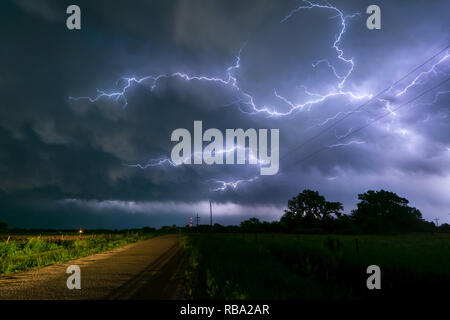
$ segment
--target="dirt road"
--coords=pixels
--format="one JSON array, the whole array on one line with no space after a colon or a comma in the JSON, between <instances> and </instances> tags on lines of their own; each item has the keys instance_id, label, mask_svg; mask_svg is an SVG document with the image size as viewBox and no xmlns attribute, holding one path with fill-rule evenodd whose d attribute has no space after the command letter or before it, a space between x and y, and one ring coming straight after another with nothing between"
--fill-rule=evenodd
<instances>
[{"instance_id":1,"label":"dirt road","mask_svg":"<svg viewBox=\"0 0 450 320\"><path fill-rule=\"evenodd\" d=\"M0 299L152 299L183 299L182 292L181 279L182 259L179 235L165 235L140 242L110 251L63 263L29 271L0 276ZM69 265L79 265L81 272L81 290L68 290L66 283L68 276L66 270Z\"/></svg>"}]
</instances>

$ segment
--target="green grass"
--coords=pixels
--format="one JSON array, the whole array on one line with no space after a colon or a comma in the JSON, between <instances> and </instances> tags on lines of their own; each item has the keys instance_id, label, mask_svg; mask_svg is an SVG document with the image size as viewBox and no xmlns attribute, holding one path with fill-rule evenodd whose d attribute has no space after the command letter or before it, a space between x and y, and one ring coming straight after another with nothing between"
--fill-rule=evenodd
<instances>
[{"instance_id":1,"label":"green grass","mask_svg":"<svg viewBox=\"0 0 450 320\"><path fill-rule=\"evenodd\" d=\"M230 299L337 299L398 298L439 297L446 296L450 285L450 234L423 234L388 236L282 235L258 234L237 235L233 234L190 234L185 236L184 243L190 266L187 273L192 298ZM377 265L381 268L382 290L371 291L366 288L367 277L366 270L369 265ZM359 251L356 250L355 238L359 242Z\"/></svg>"},{"instance_id":2,"label":"green grass","mask_svg":"<svg viewBox=\"0 0 450 320\"><path fill-rule=\"evenodd\" d=\"M51 241L38 238L31 238L26 241L20 241L0 242L0 274L4 274L31 269L62 262L82 257L112 249L156 236L156 234L147 234L143 235L135 234L119 234L108 237L104 236L95 236L91 238L82 238L77 240L59 241Z\"/></svg>"}]
</instances>

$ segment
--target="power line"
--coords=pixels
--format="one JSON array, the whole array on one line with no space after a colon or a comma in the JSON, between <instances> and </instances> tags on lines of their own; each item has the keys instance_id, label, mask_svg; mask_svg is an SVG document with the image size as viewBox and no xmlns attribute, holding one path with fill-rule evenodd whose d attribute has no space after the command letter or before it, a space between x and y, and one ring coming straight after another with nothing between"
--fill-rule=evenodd
<instances>
[{"instance_id":1,"label":"power line","mask_svg":"<svg viewBox=\"0 0 450 320\"><path fill-rule=\"evenodd\" d=\"M200 219L199 214L198 216L198 212L195 219L196 219L196 226L198 227Z\"/></svg>"},{"instance_id":2,"label":"power line","mask_svg":"<svg viewBox=\"0 0 450 320\"><path fill-rule=\"evenodd\" d=\"M280 160L296 151L323 134L347 118L352 114L358 112L358 111L372 102L377 98L405 79L412 74L432 60L441 54L450 47L448 44L446 47L435 54L429 58L424 62L409 72L381 91L364 103L362 104L352 111L349 112L341 118L317 134L308 139L301 144L285 154L279 158Z\"/></svg>"},{"instance_id":3,"label":"power line","mask_svg":"<svg viewBox=\"0 0 450 320\"><path fill-rule=\"evenodd\" d=\"M365 125L353 131L349 134L343 137L337 139L335 142L336 143L366 128L375 122L389 115L393 112L398 110L403 107L418 99L428 93L434 90L450 80L450 78L447 78L447 79L441 82L437 85L423 92L415 97L393 109L392 109L388 112L376 118L369 122ZM330 149L327 147L320 149L294 163L284 169L288 169L295 165L296 165L304 161L325 150L326 150Z\"/></svg>"}]
</instances>

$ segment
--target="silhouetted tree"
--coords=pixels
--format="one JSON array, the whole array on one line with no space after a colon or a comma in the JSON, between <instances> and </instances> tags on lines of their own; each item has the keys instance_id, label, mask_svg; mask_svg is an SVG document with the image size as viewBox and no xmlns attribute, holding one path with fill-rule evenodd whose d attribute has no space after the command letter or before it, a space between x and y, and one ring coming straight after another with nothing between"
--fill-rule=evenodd
<instances>
[{"instance_id":1,"label":"silhouetted tree","mask_svg":"<svg viewBox=\"0 0 450 320\"><path fill-rule=\"evenodd\" d=\"M283 230L282 226L279 221L275 221L269 222L264 221L263 223L262 221L262 225L264 232L282 232Z\"/></svg>"},{"instance_id":2,"label":"silhouetted tree","mask_svg":"<svg viewBox=\"0 0 450 320\"><path fill-rule=\"evenodd\" d=\"M178 226L174 224L175 225L169 226L162 226L159 230L158 228L158 232L170 233L174 233L179 232L179 228Z\"/></svg>"},{"instance_id":3,"label":"silhouetted tree","mask_svg":"<svg viewBox=\"0 0 450 320\"><path fill-rule=\"evenodd\" d=\"M254 217L247 220L241 222L240 225L241 229L245 232L249 232L258 233L263 231L263 225L261 221L257 218Z\"/></svg>"},{"instance_id":4,"label":"silhouetted tree","mask_svg":"<svg viewBox=\"0 0 450 320\"><path fill-rule=\"evenodd\" d=\"M328 229L332 228L332 224L334 219L333 214L337 217L340 217L344 206L339 202L329 202L316 191L308 190L303 191L288 201L288 207L280 221L289 231L299 231L299 229L306 229L315 227Z\"/></svg>"},{"instance_id":5,"label":"silhouetted tree","mask_svg":"<svg viewBox=\"0 0 450 320\"><path fill-rule=\"evenodd\" d=\"M340 216L336 220L333 225L333 232L339 233L342 234L357 234L361 233L361 231L355 223L353 218L349 215L344 214Z\"/></svg>"},{"instance_id":6,"label":"silhouetted tree","mask_svg":"<svg viewBox=\"0 0 450 320\"><path fill-rule=\"evenodd\" d=\"M446 223L443 224L438 227L438 231L448 233L450 233L450 225Z\"/></svg>"},{"instance_id":7,"label":"silhouetted tree","mask_svg":"<svg viewBox=\"0 0 450 320\"><path fill-rule=\"evenodd\" d=\"M365 233L382 233L389 232L412 231L418 230L423 222L421 213L418 209L408 206L409 201L392 192L383 190L377 191L371 190L363 194L359 194L357 199L361 200L357 205L357 209L352 211L352 217L357 226Z\"/></svg>"},{"instance_id":8,"label":"silhouetted tree","mask_svg":"<svg viewBox=\"0 0 450 320\"><path fill-rule=\"evenodd\" d=\"M227 231L226 227L222 225L216 223L213 225L212 232L219 233L226 233Z\"/></svg>"}]
</instances>

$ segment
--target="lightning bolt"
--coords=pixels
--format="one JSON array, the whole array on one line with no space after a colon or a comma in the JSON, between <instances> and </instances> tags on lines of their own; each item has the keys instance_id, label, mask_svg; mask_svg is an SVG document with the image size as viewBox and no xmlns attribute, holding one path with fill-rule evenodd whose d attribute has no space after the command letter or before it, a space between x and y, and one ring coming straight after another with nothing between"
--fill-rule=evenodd
<instances>
[{"instance_id":1,"label":"lightning bolt","mask_svg":"<svg viewBox=\"0 0 450 320\"><path fill-rule=\"evenodd\" d=\"M384 106L386 110L390 113L391 113L392 117L390 124L388 124L387 129L389 132L398 114L394 111L390 100L381 98L378 98L377 100L384 103ZM432 101L428 102L420 102L416 105L420 105L431 106L435 104L436 104L441 96L446 95L450 93L450 90L447 90L443 91L439 91L434 94L434 97ZM414 83L417 84L418 82L413 80L409 85L414 86L410 84ZM429 116L428 114L426 119L425 123L429 118ZM428 72L424 72L421 74L425 74Z\"/></svg>"},{"instance_id":2,"label":"lightning bolt","mask_svg":"<svg viewBox=\"0 0 450 320\"><path fill-rule=\"evenodd\" d=\"M306 101L299 103L295 103L280 95L274 89L274 96L290 108L284 112L275 111L280 108L265 106L267 105L258 106L255 101L255 97L242 89L238 84L238 80L235 74L240 68L241 56L243 50L246 44L240 48L233 65L229 66L226 70L226 77L222 78L218 77L190 75L182 72L177 72L170 74L162 74L155 76L151 75L140 78L134 77L122 77L117 84L123 83L119 91L107 92L97 89L97 95L93 97L86 96L78 97L68 97L72 100L86 100L92 103L99 101L101 99L111 99L117 102L122 100L124 109L128 105L128 101L126 96L127 92L133 85L146 84L150 85L150 89L154 90L161 79L178 78L189 82L193 81L212 82L224 86L232 88L240 98L230 104L239 104L246 105L250 111L239 109L242 113L253 114L263 114L277 117L288 116L303 108L322 103L331 98L339 96L343 96L357 100L371 98L373 94L357 94L350 91L343 90L345 82L352 73L354 69L354 60L344 57L344 52L339 45L347 27L346 20L359 14L345 16L342 11L335 7L330 5L321 5L312 3L308 1L304 1L309 6L300 6L293 11L280 22L282 23L289 19L293 14L303 9L310 9L317 8L331 10L338 14L334 17L339 17L341 22L341 27L335 38L332 48L336 51L338 59L350 66L345 75L339 75L336 69L328 60L324 59L320 60L313 64L313 68L322 63L326 63L332 70L334 74L340 81L337 85L338 90L333 91L326 94L321 94L309 92L305 89L305 93L312 98Z\"/></svg>"},{"instance_id":3,"label":"lightning bolt","mask_svg":"<svg viewBox=\"0 0 450 320\"><path fill-rule=\"evenodd\" d=\"M364 144L367 142L363 141L355 140L351 140L351 141L344 143L339 143L330 145L327 147L332 148L344 146L357 145Z\"/></svg>"},{"instance_id":4,"label":"lightning bolt","mask_svg":"<svg viewBox=\"0 0 450 320\"><path fill-rule=\"evenodd\" d=\"M308 96L316 98L299 103L294 103L285 97L278 94L275 89L274 93L275 97L279 99L291 108L285 112L272 111L275 110L266 106L258 107L254 104L254 99L250 99L248 104L250 105L255 113L265 113L271 116L286 116L291 115L294 111L322 103L330 98L338 96L344 96L356 100L372 98L373 94L356 94L350 91L344 91L343 88L349 76L353 73L355 64L353 60L345 57L343 49L339 45L346 31L347 25L347 19L357 16L359 13L345 16L343 12L334 6L328 5L320 5L306 0L302 1L308 5L305 6L300 6L293 10L279 22L283 23L290 19L293 15L302 10L315 8L331 10L338 14L332 17L333 18L340 17L341 26L340 31L336 34L334 44L333 42L332 47L336 52L337 58L350 67L344 75L339 75L335 66L334 66L326 59L322 59L312 64L313 68L317 67L320 64L325 63L332 71L335 77L340 80L337 86L338 90L332 91L323 95L308 91L306 87L302 86Z\"/></svg>"},{"instance_id":5,"label":"lightning bolt","mask_svg":"<svg viewBox=\"0 0 450 320\"><path fill-rule=\"evenodd\" d=\"M183 164L184 162L178 164L174 162L169 158L159 158L155 159L150 159L147 163L143 164L126 164L124 165L132 168L147 169L153 167L168 165L173 167L177 167Z\"/></svg>"},{"instance_id":6,"label":"lightning bolt","mask_svg":"<svg viewBox=\"0 0 450 320\"><path fill-rule=\"evenodd\" d=\"M150 81L150 88L152 92L157 87L158 83L161 79L175 78L179 78L186 81L195 81L193 80L212 82L231 87L239 91L240 89L237 85L237 79L232 75L233 71L240 68L240 56L244 47L242 47L236 57L235 64L227 68L226 71L228 77L224 78L201 76L192 76L185 73L179 72L168 74L161 74L156 76L150 75L139 78L135 77L122 77L116 83L118 87L121 81L124 85L118 91L107 93L101 90L97 89L97 95L93 97L86 96L78 97L74 97L70 96L69 99L77 101L80 100L86 100L92 103L96 102L103 98L112 99L115 101L123 100L123 105L124 109L128 104L126 96L127 91L135 84L145 84Z\"/></svg>"},{"instance_id":7,"label":"lightning bolt","mask_svg":"<svg viewBox=\"0 0 450 320\"><path fill-rule=\"evenodd\" d=\"M391 126L393 125L395 120L396 120L397 114L395 111L393 111L390 100L381 98L376 99L384 104L384 107L392 116L390 123L386 125L386 130L389 131L391 130Z\"/></svg>"},{"instance_id":8,"label":"lightning bolt","mask_svg":"<svg viewBox=\"0 0 450 320\"><path fill-rule=\"evenodd\" d=\"M450 54L449 50L447 50L445 55L437 62L431 66L428 70L424 71L419 74L406 86L399 92L395 96L398 97L402 96L408 92L411 88L422 83L423 83L424 79L422 79L432 73L436 74L437 73L436 68L442 64L450 58Z\"/></svg>"},{"instance_id":9,"label":"lightning bolt","mask_svg":"<svg viewBox=\"0 0 450 320\"><path fill-rule=\"evenodd\" d=\"M241 88L236 75L241 66L241 55L245 45L241 47L232 65L225 69L225 77L217 77L201 75L191 75L181 72L176 72L169 74L152 75L141 77L121 77L116 84L119 90L108 92L97 89L97 96L68 97L75 101L85 100L94 103L104 99L122 103L123 109L128 106L127 92L135 85L147 85L151 91L155 90L162 79L177 78L189 82L194 81L214 83L218 85L230 88L235 91L237 99L227 105L242 105L247 106L246 111L239 107L240 112L248 114L261 114L276 117L291 116L295 111L310 108L314 105L320 104L331 98L343 96L353 100L370 99L373 94L359 94L343 89L346 82L354 70L355 65L354 60L346 57L340 45L347 28L347 20L359 14L345 16L342 11L332 5L321 5L306 1L302 1L308 5L298 7L281 21L282 24L302 9L314 9L331 10L337 14L330 19L340 18L340 27L331 46L335 51L338 59L349 67L345 74L339 74L336 67L331 64L328 59L321 59L312 64L313 69L322 64L326 64L332 71L338 82L335 90L322 94L311 92L305 86L301 86L307 96L307 100L300 103L291 101L287 98L280 95L274 89L274 95L284 105L290 107L284 112L277 111L278 107L273 107L264 105L260 106L256 104L256 98ZM184 164L196 154L191 154L181 163L175 163L167 157L152 159L143 164L127 164L131 168L145 169L162 166L177 167ZM243 183L255 181L259 176L253 178L230 181L215 180L220 186L213 191L222 191L230 188L235 189ZM325 125L329 121L337 118L342 112L324 121L321 125ZM217 152L222 153L234 152L236 148L230 150L222 150ZM257 160L257 165L265 165L261 161ZM250 153L250 158L254 161L253 157Z\"/></svg>"},{"instance_id":10,"label":"lightning bolt","mask_svg":"<svg viewBox=\"0 0 450 320\"><path fill-rule=\"evenodd\" d=\"M168 157L156 158L148 160L145 164L124 164L127 166L133 168L146 169L159 166L163 166L168 165L172 167L177 167L190 162L188 161L196 157L203 157L203 152L195 152L190 155L184 158L180 163L176 163ZM239 150L243 150L248 151L248 160L249 164L253 164L259 166L271 164L266 160L260 160L253 152L250 148L237 145L233 147L228 149L222 149L214 151L215 155L225 155L229 153L233 153Z\"/></svg>"},{"instance_id":11,"label":"lightning bolt","mask_svg":"<svg viewBox=\"0 0 450 320\"><path fill-rule=\"evenodd\" d=\"M235 190L241 184L246 183L253 182L258 179L259 179L259 176L255 176L255 177L247 179L236 180L225 182L227 181L217 180L211 180L215 183L220 185L216 188L210 190L214 192L225 191L231 189Z\"/></svg>"},{"instance_id":12,"label":"lightning bolt","mask_svg":"<svg viewBox=\"0 0 450 320\"><path fill-rule=\"evenodd\" d=\"M338 60L347 66L346 71L342 73L327 59L320 59L313 63L311 67L316 68L320 65L324 64L330 69L337 81L334 89L324 94L315 93L308 90L305 86L301 86L307 96L306 101L295 102L281 95L274 88L273 92L274 97L278 99L284 108L288 106L287 111L281 112L278 106L261 105L256 103L257 99L241 87L238 80L237 74L241 66L241 56L245 45L239 49L232 65L226 68L223 77L200 75L191 75L182 72L178 72L140 77L122 77L116 82L117 90L109 92L97 89L95 96L69 97L69 99L76 101L86 101L94 103L104 99L122 103L123 109L128 106L127 92L135 85L147 85L151 91L156 89L161 80L175 78L190 82L194 81L215 83L220 86L230 88L235 91L236 99L227 105L242 105L247 106L246 111L239 107L239 111L246 114L260 114L272 117L286 117L306 108L310 110L312 106L321 104L332 98L343 97L353 100L371 99L373 95L369 93L357 93L344 89L349 78L353 74L355 67L355 61L346 55L342 46L342 39L347 30L349 20L359 15L359 12L347 16L338 8L330 4L322 5L307 0L303 0L301 5L297 7L282 19L279 23L284 23L301 11L314 9L330 11L336 14L329 19L339 19L340 27L335 35L335 39L331 46L335 53ZM449 50L444 56L428 70L421 73L400 91L395 96L400 97L413 87L421 83L425 77L432 73L436 73L437 68L450 57ZM129 164L126 166L142 169L166 165L176 167L183 164L196 154L192 154L181 163L176 164L169 157L152 159L143 164ZM221 191L238 188L239 185L257 180L259 176L251 178L231 181L213 180L219 186L212 191ZM339 143L327 146L331 148L345 146L364 144L364 141L352 140L345 143ZM349 113L339 112L318 125L322 126L335 119L340 115ZM391 112L389 100L379 100L386 103L386 107L395 117L395 112ZM221 153L234 152L236 148L232 150L223 150L217 152ZM351 128L341 139L351 134ZM264 164L257 160L259 165Z\"/></svg>"},{"instance_id":13,"label":"lightning bolt","mask_svg":"<svg viewBox=\"0 0 450 320\"><path fill-rule=\"evenodd\" d=\"M320 127L325 125L329 122L333 120L337 119L337 117L341 115L346 115L344 116L355 113L364 112L361 110L356 110L358 111L343 112L339 112L333 116L326 119L322 122L317 125L320 126Z\"/></svg>"},{"instance_id":14,"label":"lightning bolt","mask_svg":"<svg viewBox=\"0 0 450 320\"><path fill-rule=\"evenodd\" d=\"M168 74L163 74L156 76L147 76L140 78L133 77L129 78L123 77L118 81L118 84L121 80L124 84L120 90L118 91L107 93L101 90L97 89L97 95L93 97L84 96L80 97L74 97L70 96L69 99L77 101L82 100L87 100L92 103L96 102L104 98L109 99L116 101L123 100L123 109L128 105L128 101L126 95L127 91L131 88L133 84L145 84L146 82L150 82L150 88L152 92L157 86L158 82L162 79L174 78L178 78L182 79L186 81L194 81L192 80L215 82L224 85L228 85L233 87L237 87L235 83L236 79L229 74L229 78L227 79L218 78L202 76L191 76L187 74L179 72ZM227 68L229 69L233 67Z\"/></svg>"},{"instance_id":15,"label":"lightning bolt","mask_svg":"<svg viewBox=\"0 0 450 320\"><path fill-rule=\"evenodd\" d=\"M164 166L177 167L182 165L197 155L202 156L202 154L198 153L193 153L188 157L184 158L184 160L180 163L176 163L167 157L151 159L144 164L126 164L129 168L147 169L160 166ZM240 185L247 182L252 182L257 180L260 177L257 175L252 178L246 179L242 179L230 181L216 180L210 180L215 184L219 184L219 187L210 190L216 192L221 191L225 191L229 189L236 189ZM225 154L233 152L240 149L249 151L249 163L252 159L258 166L270 164L266 161L260 160L253 154L251 149L238 146L233 146L235 147L229 149L225 149L217 151L218 154Z\"/></svg>"},{"instance_id":16,"label":"lightning bolt","mask_svg":"<svg viewBox=\"0 0 450 320\"><path fill-rule=\"evenodd\" d=\"M337 58L344 63L349 65L350 67L347 72L343 75L339 75L336 69L327 59L322 59L312 64L313 68L322 63L326 63L328 67L332 70L335 77L341 80L338 84L338 88L342 89L349 76L352 74L355 65L353 59L347 58L344 55L344 51L339 45L346 31L347 27L347 19L360 15L360 13L355 13L351 15L345 15L341 10L336 7L329 4L325 5L316 4L306 0L301 1L308 5L298 7L293 10L280 21L280 23L284 23L301 10L312 9L316 8L329 10L333 11L337 14L329 19L340 18L341 29L335 36L335 40L332 47L337 53Z\"/></svg>"},{"instance_id":17,"label":"lightning bolt","mask_svg":"<svg viewBox=\"0 0 450 320\"><path fill-rule=\"evenodd\" d=\"M344 135L337 135L335 130L335 137L338 139L336 140L340 140L348 136L353 130L352 126L351 129L350 127Z\"/></svg>"},{"instance_id":18,"label":"lightning bolt","mask_svg":"<svg viewBox=\"0 0 450 320\"><path fill-rule=\"evenodd\" d=\"M438 102L439 98L442 96L450 93L450 90L445 90L447 91L439 91L435 93L434 98L431 102L423 102L420 104L425 105L433 105Z\"/></svg>"}]
</instances>

